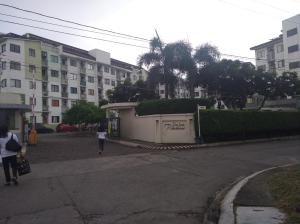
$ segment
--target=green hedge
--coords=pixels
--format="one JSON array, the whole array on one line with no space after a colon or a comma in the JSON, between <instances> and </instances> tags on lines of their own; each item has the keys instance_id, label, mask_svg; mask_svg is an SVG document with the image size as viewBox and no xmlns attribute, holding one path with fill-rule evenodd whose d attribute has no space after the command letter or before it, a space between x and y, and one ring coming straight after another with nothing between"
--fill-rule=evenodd
<instances>
[{"instance_id":1,"label":"green hedge","mask_svg":"<svg viewBox=\"0 0 300 224\"><path fill-rule=\"evenodd\" d=\"M300 134L300 112L271 112L249 111L225 111L207 110L200 112L200 122L201 134L203 137L205 142L210 142L234 140L257 138L273 137L296 134ZM198 120L196 112L195 114L195 124L196 136L198 136Z\"/></svg>"},{"instance_id":2,"label":"green hedge","mask_svg":"<svg viewBox=\"0 0 300 224\"><path fill-rule=\"evenodd\" d=\"M174 99L170 100L154 100L144 101L139 104L136 108L136 111L138 115L142 116L142 115L163 114L168 114L189 113L194 113L197 109L197 104L208 107L209 108L214 104L214 100L212 99Z\"/></svg>"}]
</instances>

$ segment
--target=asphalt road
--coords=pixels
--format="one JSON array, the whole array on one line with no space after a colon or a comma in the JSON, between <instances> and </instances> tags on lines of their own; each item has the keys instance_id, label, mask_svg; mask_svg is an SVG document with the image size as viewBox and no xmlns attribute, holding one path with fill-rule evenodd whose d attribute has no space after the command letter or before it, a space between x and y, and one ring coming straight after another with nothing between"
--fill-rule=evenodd
<instances>
[{"instance_id":1,"label":"asphalt road","mask_svg":"<svg viewBox=\"0 0 300 224\"><path fill-rule=\"evenodd\" d=\"M32 164L32 174L20 178L20 186L0 187L0 224L39 223L46 224L51 223L94 224L99 223L104 224L147 223L156 224L165 223L180 224L185 223L190 224L201 223L203 212L207 199L219 189L240 177L268 167L290 163L300 162L300 140L284 141L230 146L188 151L148 152L130 153L130 148L126 148L126 153L116 153L123 150L121 146L112 144L108 147L114 148L115 152L112 156L92 156L74 160L45 162ZM1 172L0 179L4 178Z\"/></svg>"}]
</instances>

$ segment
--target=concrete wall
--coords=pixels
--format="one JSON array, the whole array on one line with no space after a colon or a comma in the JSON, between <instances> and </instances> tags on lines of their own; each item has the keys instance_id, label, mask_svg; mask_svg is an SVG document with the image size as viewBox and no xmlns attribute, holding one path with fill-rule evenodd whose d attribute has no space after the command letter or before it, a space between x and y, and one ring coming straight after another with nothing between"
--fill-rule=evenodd
<instances>
[{"instance_id":1,"label":"concrete wall","mask_svg":"<svg viewBox=\"0 0 300 224\"><path fill-rule=\"evenodd\" d=\"M151 142L160 143L195 143L195 132L194 127L193 114L169 114L157 115L139 116L135 116L135 109L124 109L120 111L120 123L121 137L124 138L133 139Z\"/></svg>"}]
</instances>

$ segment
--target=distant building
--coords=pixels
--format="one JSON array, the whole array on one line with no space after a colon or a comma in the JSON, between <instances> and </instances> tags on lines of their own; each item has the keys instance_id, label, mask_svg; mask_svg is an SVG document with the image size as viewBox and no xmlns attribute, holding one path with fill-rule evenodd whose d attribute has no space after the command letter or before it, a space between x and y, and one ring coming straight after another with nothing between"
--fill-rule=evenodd
<instances>
[{"instance_id":1,"label":"distant building","mask_svg":"<svg viewBox=\"0 0 300 224\"><path fill-rule=\"evenodd\" d=\"M299 50L300 42L300 14L297 15L282 21L282 33L279 37L272 39L269 41L250 48L251 50L255 50L256 65L258 69L265 71L272 72L276 72L277 74L281 74L286 71L298 72L297 73L300 78L300 48Z\"/></svg>"},{"instance_id":2,"label":"distant building","mask_svg":"<svg viewBox=\"0 0 300 224\"><path fill-rule=\"evenodd\" d=\"M127 78L133 83L139 80L146 80L148 75L146 70L140 68L134 65L111 58L110 53L97 49L88 51L32 34L19 35L11 33L0 35L0 76L1 86L0 91L4 93L9 93L20 94L22 100L24 104L30 105L35 113L26 113L26 118L31 122L34 120L39 123L52 123L54 124L62 122L62 114L69 108L79 100L85 100L98 105L99 101L107 98L106 91L112 89Z\"/></svg>"}]
</instances>

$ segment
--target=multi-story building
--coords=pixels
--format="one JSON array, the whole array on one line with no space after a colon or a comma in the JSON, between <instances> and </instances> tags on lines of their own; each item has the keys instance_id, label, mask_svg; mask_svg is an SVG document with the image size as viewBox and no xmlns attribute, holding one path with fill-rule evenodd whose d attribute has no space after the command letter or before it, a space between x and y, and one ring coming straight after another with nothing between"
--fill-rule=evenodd
<instances>
[{"instance_id":1,"label":"multi-story building","mask_svg":"<svg viewBox=\"0 0 300 224\"><path fill-rule=\"evenodd\" d=\"M0 35L0 40L1 52L0 50L1 86L0 91L10 93L17 93L21 95L24 103L32 105L33 113L26 114L27 118L32 122L34 118L37 123L60 123L62 119L62 114L75 103L79 100L85 100L96 105L103 99L107 99L106 92L109 89L113 89L118 83L122 83L127 77L134 83L138 80L147 80L147 72L139 67L111 58L109 53L96 49L88 51L31 34L19 35L11 33Z\"/></svg>"},{"instance_id":2,"label":"multi-story building","mask_svg":"<svg viewBox=\"0 0 300 224\"><path fill-rule=\"evenodd\" d=\"M255 50L256 64L257 68L265 71L272 72L276 72L277 74L281 74L286 71L291 71L296 72L300 78L300 53L299 49L300 41L300 14L297 15L282 21L282 33L280 36L262 44L250 48L251 50Z\"/></svg>"}]
</instances>

